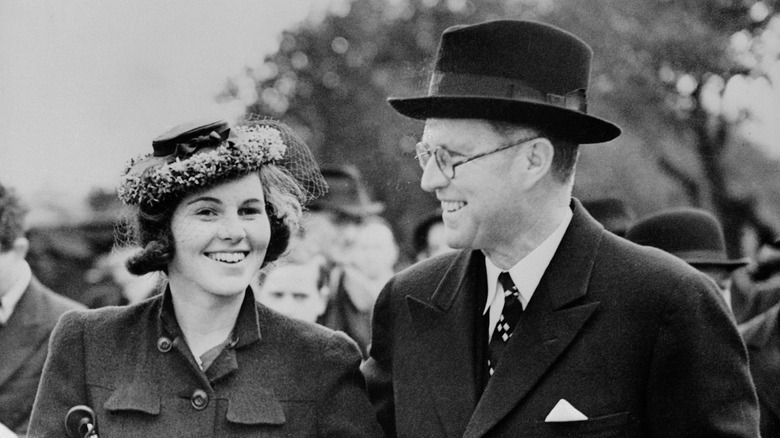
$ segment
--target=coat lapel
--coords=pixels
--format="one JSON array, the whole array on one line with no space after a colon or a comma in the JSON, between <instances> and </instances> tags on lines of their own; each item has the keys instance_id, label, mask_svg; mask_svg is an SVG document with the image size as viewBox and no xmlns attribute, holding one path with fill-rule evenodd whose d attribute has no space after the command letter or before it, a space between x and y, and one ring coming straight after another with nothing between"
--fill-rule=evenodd
<instances>
[{"instance_id":1,"label":"coat lapel","mask_svg":"<svg viewBox=\"0 0 780 438\"><path fill-rule=\"evenodd\" d=\"M480 252L464 251L457 256L429 301L425 302L407 295L407 304L417 335L416 350L409 356L418 358L423 380L430 389L440 421L449 437L460 436L477 404L476 371L474 360L475 331L474 308L482 304L476 302L477 290L485 287L484 258Z\"/></svg>"},{"instance_id":2,"label":"coat lapel","mask_svg":"<svg viewBox=\"0 0 780 438\"><path fill-rule=\"evenodd\" d=\"M521 322L504 350L503 355L480 400L463 437L481 437L512 411L528 394L571 343L599 306L599 302L587 302L584 298L604 228L590 218L578 202L573 200L574 217L562 241L522 317Z\"/></svg>"},{"instance_id":3,"label":"coat lapel","mask_svg":"<svg viewBox=\"0 0 780 438\"><path fill-rule=\"evenodd\" d=\"M44 319L48 312L43 303L45 299L42 290L37 287L36 280L32 279L30 284L17 304L11 317L5 326L0 327L0 358L0 386L4 385L9 378L22 366L26 363L29 357L40 349L42 343L48 342L50 328Z\"/></svg>"}]
</instances>

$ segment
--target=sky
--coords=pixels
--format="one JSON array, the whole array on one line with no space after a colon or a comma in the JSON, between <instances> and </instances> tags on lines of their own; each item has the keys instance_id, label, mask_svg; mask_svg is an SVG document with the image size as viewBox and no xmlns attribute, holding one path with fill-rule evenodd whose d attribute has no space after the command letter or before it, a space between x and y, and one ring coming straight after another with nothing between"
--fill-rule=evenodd
<instances>
[{"instance_id":1,"label":"sky","mask_svg":"<svg viewBox=\"0 0 780 438\"><path fill-rule=\"evenodd\" d=\"M241 103L219 105L214 100L229 78L241 77L246 68L259 65L265 55L277 50L281 31L299 23L309 15L315 2L320 9L326 0L136 0L129 2L114 0L2 0L0 4L0 184L13 187L32 204L43 202L77 202L94 188L113 189L128 159L151 151L152 139L179 123L214 116L234 118L244 109Z\"/></svg>"}]
</instances>

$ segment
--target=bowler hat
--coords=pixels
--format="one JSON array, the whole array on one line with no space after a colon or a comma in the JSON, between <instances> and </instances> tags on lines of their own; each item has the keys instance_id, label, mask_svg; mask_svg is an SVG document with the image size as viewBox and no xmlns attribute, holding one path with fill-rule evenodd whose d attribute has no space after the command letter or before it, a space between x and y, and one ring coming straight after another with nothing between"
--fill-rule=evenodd
<instances>
[{"instance_id":1,"label":"bowler hat","mask_svg":"<svg viewBox=\"0 0 780 438\"><path fill-rule=\"evenodd\" d=\"M311 203L308 208L313 211L333 211L351 217L359 219L381 213L384 209L384 204L372 201L358 169L352 165L333 165L331 166L323 166L320 170L328 185L328 192Z\"/></svg>"},{"instance_id":2,"label":"bowler hat","mask_svg":"<svg viewBox=\"0 0 780 438\"><path fill-rule=\"evenodd\" d=\"M587 114L587 91L591 66L592 50L588 45L573 34L552 26L535 22L512 20L499 20L472 25L461 25L447 28L442 35L427 96L406 98L389 98L389 103L401 114L417 119L438 118L473 118L514 122L539 128L550 134L579 143L598 143L612 140L620 134L620 128L610 122Z\"/></svg>"},{"instance_id":3,"label":"bowler hat","mask_svg":"<svg viewBox=\"0 0 780 438\"><path fill-rule=\"evenodd\" d=\"M626 238L638 244L659 248L676 256L696 267L715 266L734 269L747 265L750 261L746 258L734 260L729 259L727 255L723 230L715 216L705 210L692 208L682 208L663 211L647 217L640 220L629 228L626 234Z\"/></svg>"}]
</instances>

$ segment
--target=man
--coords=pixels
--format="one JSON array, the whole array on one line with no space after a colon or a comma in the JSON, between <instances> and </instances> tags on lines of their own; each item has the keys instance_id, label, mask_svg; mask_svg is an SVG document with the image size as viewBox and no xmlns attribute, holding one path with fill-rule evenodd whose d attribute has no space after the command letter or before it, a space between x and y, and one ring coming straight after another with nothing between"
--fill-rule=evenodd
<instances>
[{"instance_id":1,"label":"man","mask_svg":"<svg viewBox=\"0 0 780 438\"><path fill-rule=\"evenodd\" d=\"M584 42L563 30L537 23L518 21L498 21L450 28L442 36L428 97L389 100L396 111L426 121L417 153L423 171L421 186L441 200L448 244L462 250L421 262L390 279L375 305L370 356L363 369L378 417L388 436L411 437L619 436L630 437L758 437L756 396L748 372L745 348L712 282L680 260L657 249L641 247L605 231L571 195L578 144L608 141L620 135L617 126L585 113L591 50Z\"/></svg>"},{"instance_id":2,"label":"man","mask_svg":"<svg viewBox=\"0 0 780 438\"><path fill-rule=\"evenodd\" d=\"M25 260L29 245L24 233L25 208L13 191L0 185L0 437L12 436L12 432L21 435L25 435L45 359L48 351L49 336L60 315L66 311L84 306L54 293L41 284L31 273L30 267Z\"/></svg>"},{"instance_id":3,"label":"man","mask_svg":"<svg viewBox=\"0 0 780 438\"><path fill-rule=\"evenodd\" d=\"M358 169L352 165L333 165L322 167L322 173L328 183L328 192L323 196L313 201L309 207L311 211L304 224L303 245L314 249L309 251L324 255L327 260L330 282L329 288L330 294L326 310L317 322L333 330L342 331L356 341L365 358L370 337L370 327L371 315L374 303L381 287L373 281L353 263L353 253L367 223L378 220L385 207L383 203L373 201ZM397 248L388 253L392 257L397 257Z\"/></svg>"},{"instance_id":4,"label":"man","mask_svg":"<svg viewBox=\"0 0 780 438\"><path fill-rule=\"evenodd\" d=\"M735 270L746 266L749 262L748 258L730 259L727 254L723 229L717 218L706 210L695 208L676 208L659 212L648 216L631 225L626 234L627 239L638 244L658 248L678 257L709 277L716 283L724 302L731 312L732 307L731 286L731 277Z\"/></svg>"}]
</instances>

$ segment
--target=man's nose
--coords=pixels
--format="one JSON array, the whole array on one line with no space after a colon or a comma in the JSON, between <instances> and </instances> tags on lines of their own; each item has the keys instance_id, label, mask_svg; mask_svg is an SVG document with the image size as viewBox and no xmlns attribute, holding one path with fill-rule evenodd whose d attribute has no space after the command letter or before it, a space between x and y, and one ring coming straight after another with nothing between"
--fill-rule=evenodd
<instances>
[{"instance_id":1,"label":"man's nose","mask_svg":"<svg viewBox=\"0 0 780 438\"><path fill-rule=\"evenodd\" d=\"M421 180L421 188L426 191L432 193L439 189L447 186L451 181L445 176L439 167L436 162L436 159L433 155L426 164L423 170L423 174Z\"/></svg>"}]
</instances>

